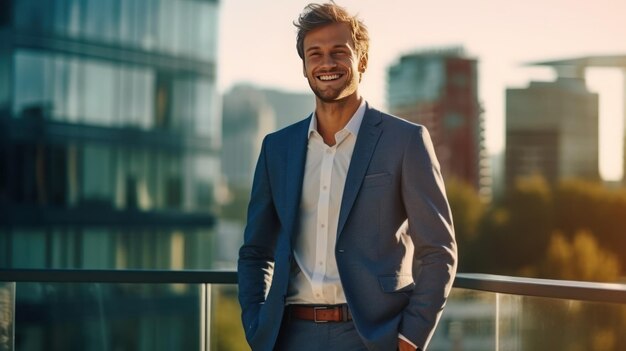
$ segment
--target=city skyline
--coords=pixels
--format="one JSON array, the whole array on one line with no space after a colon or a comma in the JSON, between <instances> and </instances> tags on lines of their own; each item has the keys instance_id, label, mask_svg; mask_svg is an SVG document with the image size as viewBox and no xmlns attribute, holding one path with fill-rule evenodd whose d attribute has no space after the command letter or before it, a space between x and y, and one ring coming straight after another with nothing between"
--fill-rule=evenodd
<instances>
[{"instance_id":1,"label":"city skyline","mask_svg":"<svg viewBox=\"0 0 626 351\"><path fill-rule=\"evenodd\" d=\"M626 4L608 0L601 0L592 4L588 2L557 0L514 3L489 0L469 3L449 1L434 3L423 3L404 0L395 1L394 6L371 0L345 0L336 2L358 14L370 28L371 44L368 69L363 80L361 92L373 105L386 109L386 83L387 69L397 61L401 55L422 49L464 46L468 55L477 58L479 66L479 97L485 110L486 138L487 150L493 154L502 152L504 147L505 88L527 86L531 80L552 80L555 76L549 68L528 66L529 62L593 55L626 54L626 41L618 39L626 36L626 26L622 24L621 14L626 13ZM238 82L250 82L261 86L301 92L309 90L306 81L301 74L301 62L295 51L295 28L292 23L309 1L276 0L269 7L266 3L247 0L225 0L221 2L221 13L219 41L218 87L222 93ZM600 93L600 167L605 180L619 180L622 174L622 154L624 82L618 70L590 69L588 76L588 89Z\"/></svg>"}]
</instances>

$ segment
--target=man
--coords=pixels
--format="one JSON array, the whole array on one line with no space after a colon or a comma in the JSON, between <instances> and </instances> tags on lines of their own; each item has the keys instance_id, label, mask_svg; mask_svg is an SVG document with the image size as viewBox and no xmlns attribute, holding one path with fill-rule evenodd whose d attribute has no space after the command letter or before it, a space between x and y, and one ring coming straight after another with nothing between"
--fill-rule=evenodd
<instances>
[{"instance_id":1,"label":"man","mask_svg":"<svg viewBox=\"0 0 626 351\"><path fill-rule=\"evenodd\" d=\"M368 32L362 22L334 3L308 5L298 21L297 50L303 61L303 73L316 97L316 109L309 118L267 136L264 141L255 173L243 245L238 256L239 294L246 337L253 350L424 350L432 335L450 290L456 269L456 248L452 220L438 164L427 129L372 109L360 95L358 89L368 61Z\"/></svg>"}]
</instances>

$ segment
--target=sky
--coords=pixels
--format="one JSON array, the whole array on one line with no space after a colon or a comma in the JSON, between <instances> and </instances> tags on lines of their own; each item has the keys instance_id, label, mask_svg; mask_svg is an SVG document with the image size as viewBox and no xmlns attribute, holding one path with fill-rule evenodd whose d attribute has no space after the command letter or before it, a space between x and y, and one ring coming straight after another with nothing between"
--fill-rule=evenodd
<instances>
[{"instance_id":1,"label":"sky","mask_svg":"<svg viewBox=\"0 0 626 351\"><path fill-rule=\"evenodd\" d=\"M530 80L553 80L554 75L550 68L528 66L530 62L594 55L626 55L626 0L531 0L523 1L489 0L464 1L376 0L337 0L336 3L347 8L349 12L358 14L368 27L370 35L369 65L360 87L361 94L375 107L386 109L385 98L387 69L403 55L418 50L463 46L467 55L478 60L479 78L479 97L484 109L487 150L492 154L502 152L504 147L505 92L507 88L526 87ZM220 10L218 46L218 86L222 93L238 83L251 83L259 86L291 91L308 92L308 86L302 74L301 62L295 49L295 28L292 23L309 1L291 0L220 0ZM607 180L619 180L622 175L623 104L626 84L621 71L614 69L590 69L587 76L589 90L600 93L600 174Z\"/></svg>"}]
</instances>

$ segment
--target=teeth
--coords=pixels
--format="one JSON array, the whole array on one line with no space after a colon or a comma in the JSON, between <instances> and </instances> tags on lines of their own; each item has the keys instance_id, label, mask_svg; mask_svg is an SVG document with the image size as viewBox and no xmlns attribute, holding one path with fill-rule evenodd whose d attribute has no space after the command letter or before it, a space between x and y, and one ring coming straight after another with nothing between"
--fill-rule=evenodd
<instances>
[{"instance_id":1,"label":"teeth","mask_svg":"<svg viewBox=\"0 0 626 351\"><path fill-rule=\"evenodd\" d=\"M319 79L324 81L328 81L337 79L341 76L338 74L334 74L332 75L325 75L319 76Z\"/></svg>"}]
</instances>

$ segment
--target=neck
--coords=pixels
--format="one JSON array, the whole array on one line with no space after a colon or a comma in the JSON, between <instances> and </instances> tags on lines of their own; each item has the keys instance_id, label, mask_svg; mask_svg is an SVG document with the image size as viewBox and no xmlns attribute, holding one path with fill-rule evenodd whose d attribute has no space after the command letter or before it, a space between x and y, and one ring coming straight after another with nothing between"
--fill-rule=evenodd
<instances>
[{"instance_id":1,"label":"neck","mask_svg":"<svg viewBox=\"0 0 626 351\"><path fill-rule=\"evenodd\" d=\"M325 143L331 146L335 144L335 134L345 127L360 105L361 103L361 97L356 93L346 98L338 101L328 102L321 101L318 97L316 100L316 109L317 127L318 131L323 138Z\"/></svg>"}]
</instances>

